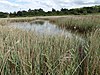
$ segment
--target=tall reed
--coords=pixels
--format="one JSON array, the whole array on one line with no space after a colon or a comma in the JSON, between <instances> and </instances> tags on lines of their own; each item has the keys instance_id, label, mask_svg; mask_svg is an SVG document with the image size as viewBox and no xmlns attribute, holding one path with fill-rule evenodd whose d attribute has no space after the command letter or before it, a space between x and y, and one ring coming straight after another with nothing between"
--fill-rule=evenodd
<instances>
[{"instance_id":1,"label":"tall reed","mask_svg":"<svg viewBox=\"0 0 100 75\"><path fill-rule=\"evenodd\" d=\"M87 33L98 28L100 28L100 16L93 16L89 15L87 16L72 16L61 18L55 18L57 19L53 18L55 19L50 19L51 22L58 25L59 27L67 29L78 32L83 33Z\"/></svg>"},{"instance_id":2,"label":"tall reed","mask_svg":"<svg viewBox=\"0 0 100 75\"><path fill-rule=\"evenodd\" d=\"M3 26L0 26L0 75L100 75L100 36L100 29L99 27L97 28L92 32L88 35L84 42L79 40L75 37L74 36L71 38L68 37L66 38L60 34L56 36L50 36L52 35L47 36L45 35L41 36L31 31L26 31L18 29L14 29Z\"/></svg>"}]
</instances>

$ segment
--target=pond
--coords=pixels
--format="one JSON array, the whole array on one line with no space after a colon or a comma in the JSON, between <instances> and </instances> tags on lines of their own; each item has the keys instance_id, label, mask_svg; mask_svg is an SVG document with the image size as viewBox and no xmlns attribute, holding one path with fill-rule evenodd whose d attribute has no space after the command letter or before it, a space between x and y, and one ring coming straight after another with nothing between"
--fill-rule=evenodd
<instances>
[{"instance_id":1,"label":"pond","mask_svg":"<svg viewBox=\"0 0 100 75\"><path fill-rule=\"evenodd\" d=\"M71 33L61 29L58 27L57 26L57 25L52 24L48 21L35 21L31 22L18 22L12 23L8 26L10 27L17 28L25 30L29 30L34 31L39 34L52 35L64 35L71 37ZM67 34L68 35L66 35L66 34Z\"/></svg>"},{"instance_id":2,"label":"pond","mask_svg":"<svg viewBox=\"0 0 100 75\"><path fill-rule=\"evenodd\" d=\"M59 35L72 38L73 36L77 38L82 40L83 39L79 36L77 36L69 31L65 30L66 29L62 29L58 27L56 26L58 25L53 24L48 21L38 20L30 22L15 22L10 24L9 27L12 28L10 27L14 28L18 28L24 30L33 31L38 34L43 35L51 35L56 36L54 35Z\"/></svg>"}]
</instances>

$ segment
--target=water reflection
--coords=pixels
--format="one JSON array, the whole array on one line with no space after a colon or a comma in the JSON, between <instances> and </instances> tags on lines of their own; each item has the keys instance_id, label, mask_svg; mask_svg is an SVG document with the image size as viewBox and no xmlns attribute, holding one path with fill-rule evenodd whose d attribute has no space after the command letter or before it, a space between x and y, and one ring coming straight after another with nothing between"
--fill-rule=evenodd
<instances>
[{"instance_id":1,"label":"water reflection","mask_svg":"<svg viewBox=\"0 0 100 75\"><path fill-rule=\"evenodd\" d=\"M18 28L22 29L27 30L35 31L36 33L50 35L64 35L71 36L71 33L70 33L66 31L65 33L65 30L63 30L57 27L56 25L49 23L49 21L44 21L46 22L38 22L40 23L36 22L30 22L32 23L25 22L11 23L9 27Z\"/></svg>"},{"instance_id":2,"label":"water reflection","mask_svg":"<svg viewBox=\"0 0 100 75\"><path fill-rule=\"evenodd\" d=\"M56 27L58 26L51 23L48 21L35 21L31 22L30 23L28 22L19 22L11 23L9 27L17 28L25 30L30 30L36 32L37 34L50 35L59 35L72 38L72 37L76 37L78 39L82 40L82 38L78 36L75 36L77 35L70 33L72 32L66 31L68 30L61 29L58 27Z\"/></svg>"}]
</instances>

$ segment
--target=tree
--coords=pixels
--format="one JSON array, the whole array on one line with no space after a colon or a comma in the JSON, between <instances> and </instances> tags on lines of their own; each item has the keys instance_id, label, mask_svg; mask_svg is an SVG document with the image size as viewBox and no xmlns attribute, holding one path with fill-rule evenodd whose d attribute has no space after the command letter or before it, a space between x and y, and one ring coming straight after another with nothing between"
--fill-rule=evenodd
<instances>
[{"instance_id":1,"label":"tree","mask_svg":"<svg viewBox=\"0 0 100 75\"><path fill-rule=\"evenodd\" d=\"M20 11L18 11L17 14L18 17L22 17L22 12Z\"/></svg>"},{"instance_id":2,"label":"tree","mask_svg":"<svg viewBox=\"0 0 100 75\"><path fill-rule=\"evenodd\" d=\"M64 8L61 8L61 13L64 14L69 14L68 9Z\"/></svg>"},{"instance_id":3,"label":"tree","mask_svg":"<svg viewBox=\"0 0 100 75\"><path fill-rule=\"evenodd\" d=\"M65 8L61 8L61 10L60 11L56 10L55 10L53 7L51 11L48 11L46 12L42 9L41 8L32 10L32 9L27 10L29 11L22 10L22 11L14 12L10 13L12 12L8 13L0 12L0 16L1 18L5 18L9 15L11 17L25 17L30 16L28 17L33 16L46 16L44 15L48 16L59 15L70 15L71 14L78 15L85 14L83 15L95 13L100 13L100 4L99 6L85 7L81 8L71 9L69 10Z\"/></svg>"},{"instance_id":4,"label":"tree","mask_svg":"<svg viewBox=\"0 0 100 75\"><path fill-rule=\"evenodd\" d=\"M56 12L57 11L53 8L52 7L52 12Z\"/></svg>"},{"instance_id":5,"label":"tree","mask_svg":"<svg viewBox=\"0 0 100 75\"><path fill-rule=\"evenodd\" d=\"M6 18L8 15L8 13L6 13L0 12L0 18Z\"/></svg>"}]
</instances>

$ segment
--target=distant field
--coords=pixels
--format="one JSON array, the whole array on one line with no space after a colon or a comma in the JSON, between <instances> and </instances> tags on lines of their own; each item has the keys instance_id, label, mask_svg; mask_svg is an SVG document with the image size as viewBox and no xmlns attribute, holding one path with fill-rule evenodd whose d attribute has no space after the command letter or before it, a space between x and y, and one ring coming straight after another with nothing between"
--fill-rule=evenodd
<instances>
[{"instance_id":1,"label":"distant field","mask_svg":"<svg viewBox=\"0 0 100 75\"><path fill-rule=\"evenodd\" d=\"M10 18L6 18L0 19L0 75L100 75L100 16L98 15L92 16L94 15L84 15L86 16L80 15L75 16L69 15L71 16L56 16L36 17ZM20 29L15 29L7 27L5 26L10 24L10 22L29 22L37 19L48 20L52 23L53 23L57 25L62 28L74 31L77 33L80 32L83 34L84 33L86 33L84 40L85 41L81 41L77 39L77 38L73 36L73 38L68 37L66 38L60 34L56 36L47 36L43 35L43 36L38 35L34 32L30 31L24 31Z\"/></svg>"}]
</instances>

